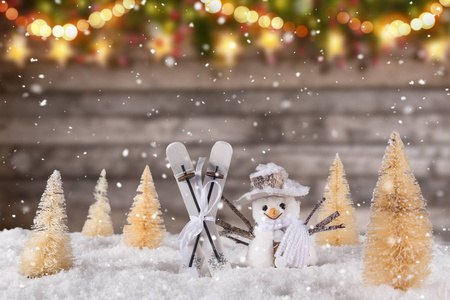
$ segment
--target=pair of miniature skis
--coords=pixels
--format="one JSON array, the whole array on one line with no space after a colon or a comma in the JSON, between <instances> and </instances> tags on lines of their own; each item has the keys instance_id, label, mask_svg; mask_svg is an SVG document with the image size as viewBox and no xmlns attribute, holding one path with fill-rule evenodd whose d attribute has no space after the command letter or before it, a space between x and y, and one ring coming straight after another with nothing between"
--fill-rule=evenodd
<instances>
[{"instance_id":1,"label":"pair of miniature skis","mask_svg":"<svg viewBox=\"0 0 450 300\"><path fill-rule=\"evenodd\" d=\"M226 180L233 151L231 145L225 142L219 141L212 148L207 168L206 175L202 183L202 167L205 158L200 158L197 164L197 169L195 170L186 148L182 143L176 142L169 145L166 150L167 157L169 161L183 199L191 220L185 227L180 235L180 246L183 260L182 269L190 273L195 276L197 276L203 264L206 263L212 275L222 270L231 269L231 266L225 254L225 252L215 225L216 215L218 206Z\"/></svg>"}]
</instances>

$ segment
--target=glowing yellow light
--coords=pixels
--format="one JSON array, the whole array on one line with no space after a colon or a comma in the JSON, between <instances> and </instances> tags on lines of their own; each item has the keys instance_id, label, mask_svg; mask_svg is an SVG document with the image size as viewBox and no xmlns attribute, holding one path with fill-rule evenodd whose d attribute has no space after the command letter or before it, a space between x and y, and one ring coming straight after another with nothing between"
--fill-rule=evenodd
<instances>
[{"instance_id":1,"label":"glowing yellow light","mask_svg":"<svg viewBox=\"0 0 450 300\"><path fill-rule=\"evenodd\" d=\"M228 34L220 34L215 47L215 52L222 63L228 66L232 66L236 63L236 59L239 54L241 50L238 44L236 37L232 35Z\"/></svg>"},{"instance_id":2,"label":"glowing yellow light","mask_svg":"<svg viewBox=\"0 0 450 300\"><path fill-rule=\"evenodd\" d=\"M279 32L277 32L269 30L262 30L262 32L257 42L257 43L260 47L264 49L264 51L268 54L274 53L277 50L282 47L281 41L280 37Z\"/></svg>"},{"instance_id":3,"label":"glowing yellow light","mask_svg":"<svg viewBox=\"0 0 450 300\"><path fill-rule=\"evenodd\" d=\"M110 9L103 9L101 12L101 17L104 21L108 21L111 20L112 16L112 13Z\"/></svg>"},{"instance_id":4,"label":"glowing yellow light","mask_svg":"<svg viewBox=\"0 0 450 300\"><path fill-rule=\"evenodd\" d=\"M65 31L63 27L60 25L56 25L55 27L54 25L52 32L55 37L58 38L62 37L64 35L64 31Z\"/></svg>"},{"instance_id":5,"label":"glowing yellow light","mask_svg":"<svg viewBox=\"0 0 450 300\"><path fill-rule=\"evenodd\" d=\"M202 3L206 4L212 1L210 0L201 0Z\"/></svg>"},{"instance_id":6,"label":"glowing yellow light","mask_svg":"<svg viewBox=\"0 0 450 300\"><path fill-rule=\"evenodd\" d=\"M440 3L445 7L450 7L450 0L439 0Z\"/></svg>"},{"instance_id":7,"label":"glowing yellow light","mask_svg":"<svg viewBox=\"0 0 450 300\"><path fill-rule=\"evenodd\" d=\"M226 15L232 15L234 12L234 5L230 3L225 3L222 7L222 12Z\"/></svg>"},{"instance_id":8,"label":"glowing yellow light","mask_svg":"<svg viewBox=\"0 0 450 300\"><path fill-rule=\"evenodd\" d=\"M265 28L269 27L271 22L270 17L269 17L266 15L259 17L258 23L261 28Z\"/></svg>"},{"instance_id":9,"label":"glowing yellow light","mask_svg":"<svg viewBox=\"0 0 450 300\"><path fill-rule=\"evenodd\" d=\"M430 57L429 56L429 60L435 60L445 62L447 59L447 52L448 44L446 38L442 38L437 40L432 40L428 42L425 43L425 48Z\"/></svg>"},{"instance_id":10,"label":"glowing yellow light","mask_svg":"<svg viewBox=\"0 0 450 300\"><path fill-rule=\"evenodd\" d=\"M391 34L389 29L390 25L386 25L388 26L383 27L383 29L378 30L376 27L375 31L379 36L380 40L380 44L382 48L390 48L395 47L395 37Z\"/></svg>"},{"instance_id":11,"label":"glowing yellow light","mask_svg":"<svg viewBox=\"0 0 450 300\"><path fill-rule=\"evenodd\" d=\"M400 20L394 20L389 26L389 33L394 37L399 37L402 35L399 32L399 28L401 24L403 24L404 23Z\"/></svg>"},{"instance_id":12,"label":"glowing yellow light","mask_svg":"<svg viewBox=\"0 0 450 300\"><path fill-rule=\"evenodd\" d=\"M33 23L31 23L27 25L26 30L30 35L33 35L32 28L31 30L32 26Z\"/></svg>"},{"instance_id":13,"label":"glowing yellow light","mask_svg":"<svg viewBox=\"0 0 450 300\"><path fill-rule=\"evenodd\" d=\"M40 28L39 34L44 37L49 37L52 33L52 28L50 26L46 25L45 25Z\"/></svg>"},{"instance_id":14,"label":"glowing yellow light","mask_svg":"<svg viewBox=\"0 0 450 300\"><path fill-rule=\"evenodd\" d=\"M341 32L336 30L332 30L329 35L327 43L327 55L330 59L334 59L337 57L345 56L346 49L345 44L345 37Z\"/></svg>"},{"instance_id":15,"label":"glowing yellow light","mask_svg":"<svg viewBox=\"0 0 450 300\"><path fill-rule=\"evenodd\" d=\"M373 30L373 25L370 21L366 21L361 24L361 31L366 34L368 34L372 32Z\"/></svg>"},{"instance_id":16,"label":"glowing yellow light","mask_svg":"<svg viewBox=\"0 0 450 300\"><path fill-rule=\"evenodd\" d=\"M105 24L105 20L102 18L101 13L97 12L95 12L91 14L88 19L89 21L90 26L97 29L103 27Z\"/></svg>"},{"instance_id":17,"label":"glowing yellow light","mask_svg":"<svg viewBox=\"0 0 450 300\"><path fill-rule=\"evenodd\" d=\"M247 15L247 20L249 23L253 23L257 22L259 18L259 14L255 11L254 10L250 11Z\"/></svg>"},{"instance_id":18,"label":"glowing yellow light","mask_svg":"<svg viewBox=\"0 0 450 300\"><path fill-rule=\"evenodd\" d=\"M63 27L65 31L63 37L63 39L70 41L71 40L75 39L78 33L78 31L75 25L71 24L67 24Z\"/></svg>"},{"instance_id":19,"label":"glowing yellow light","mask_svg":"<svg viewBox=\"0 0 450 300\"><path fill-rule=\"evenodd\" d=\"M278 29L277 30L282 28L284 24L284 21L279 17L275 17L274 19L273 17L271 24L274 29Z\"/></svg>"},{"instance_id":20,"label":"glowing yellow light","mask_svg":"<svg viewBox=\"0 0 450 300\"><path fill-rule=\"evenodd\" d=\"M125 12L125 8L120 4L116 4L113 8L112 13L113 11L114 16L119 17L121 17Z\"/></svg>"},{"instance_id":21,"label":"glowing yellow light","mask_svg":"<svg viewBox=\"0 0 450 300\"><path fill-rule=\"evenodd\" d=\"M51 41L51 48L48 54L49 58L56 61L57 62L59 66L65 67L67 63L69 60L73 55L74 54L72 49L67 41L61 39L57 40L55 39Z\"/></svg>"},{"instance_id":22,"label":"glowing yellow light","mask_svg":"<svg viewBox=\"0 0 450 300\"><path fill-rule=\"evenodd\" d=\"M240 6L236 8L234 12L234 17L237 22L242 23L246 23L247 21L247 15L249 11L250 10L246 7L244 6Z\"/></svg>"},{"instance_id":23,"label":"glowing yellow light","mask_svg":"<svg viewBox=\"0 0 450 300\"><path fill-rule=\"evenodd\" d=\"M31 24L31 28L32 34L39 36L40 34L40 28L45 25L47 25L46 21L42 19L37 19Z\"/></svg>"},{"instance_id":24,"label":"glowing yellow light","mask_svg":"<svg viewBox=\"0 0 450 300\"><path fill-rule=\"evenodd\" d=\"M412 29L416 31L420 30L421 29L422 29L423 24L421 20L418 18L416 18L412 20L410 24Z\"/></svg>"},{"instance_id":25,"label":"glowing yellow light","mask_svg":"<svg viewBox=\"0 0 450 300\"><path fill-rule=\"evenodd\" d=\"M129 10L133 8L135 5L135 0L124 0L123 2L123 6L124 8Z\"/></svg>"},{"instance_id":26,"label":"glowing yellow light","mask_svg":"<svg viewBox=\"0 0 450 300\"><path fill-rule=\"evenodd\" d=\"M88 30L89 29L89 25L88 21L84 19L80 19L77 23L77 27L79 31L83 32Z\"/></svg>"},{"instance_id":27,"label":"glowing yellow light","mask_svg":"<svg viewBox=\"0 0 450 300\"><path fill-rule=\"evenodd\" d=\"M443 12L443 8L441 4L437 3L435 3L431 5L430 9L431 13L435 14L433 15L438 15L438 16Z\"/></svg>"},{"instance_id":28,"label":"glowing yellow light","mask_svg":"<svg viewBox=\"0 0 450 300\"><path fill-rule=\"evenodd\" d=\"M404 36L409 35L411 31L411 28L409 24L405 23L404 23L399 26L399 33Z\"/></svg>"},{"instance_id":29,"label":"glowing yellow light","mask_svg":"<svg viewBox=\"0 0 450 300\"><path fill-rule=\"evenodd\" d=\"M30 52L27 46L26 39L24 35L19 35L13 34L13 35L10 42L6 45L6 49L9 49L6 53L5 59L8 61L12 61L13 62L17 65L21 67L23 67L26 61L29 56Z\"/></svg>"}]
</instances>

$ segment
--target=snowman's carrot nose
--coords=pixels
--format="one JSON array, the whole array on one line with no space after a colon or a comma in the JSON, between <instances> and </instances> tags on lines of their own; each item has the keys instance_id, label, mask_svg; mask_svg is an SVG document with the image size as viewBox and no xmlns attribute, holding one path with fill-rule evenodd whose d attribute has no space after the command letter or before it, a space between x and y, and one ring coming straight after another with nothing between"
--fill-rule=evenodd
<instances>
[{"instance_id":1,"label":"snowman's carrot nose","mask_svg":"<svg viewBox=\"0 0 450 300\"><path fill-rule=\"evenodd\" d=\"M276 215L277 217L279 213L278 212L275 208L271 208L269 211L269 216L272 218L276 217Z\"/></svg>"}]
</instances>

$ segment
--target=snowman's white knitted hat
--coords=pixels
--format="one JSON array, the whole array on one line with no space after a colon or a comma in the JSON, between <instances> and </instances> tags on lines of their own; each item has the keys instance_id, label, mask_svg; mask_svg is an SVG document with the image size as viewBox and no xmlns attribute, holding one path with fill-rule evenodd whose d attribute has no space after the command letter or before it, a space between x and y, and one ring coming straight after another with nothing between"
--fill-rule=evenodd
<instances>
[{"instance_id":1,"label":"snowman's white knitted hat","mask_svg":"<svg viewBox=\"0 0 450 300\"><path fill-rule=\"evenodd\" d=\"M288 178L288 174L285 169L273 163L269 163L267 164L261 164L256 168L256 172L250 174L251 187L252 187L251 191L240 197L237 201L247 201L251 202L261 198L270 196L293 197L298 197L307 195L309 191L309 187L304 186L299 183Z\"/></svg>"}]
</instances>

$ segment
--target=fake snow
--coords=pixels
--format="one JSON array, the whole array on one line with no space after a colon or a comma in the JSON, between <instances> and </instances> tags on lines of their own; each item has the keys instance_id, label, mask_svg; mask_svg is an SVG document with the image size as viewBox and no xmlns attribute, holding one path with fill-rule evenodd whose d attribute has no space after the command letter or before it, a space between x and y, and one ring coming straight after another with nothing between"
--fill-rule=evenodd
<instances>
[{"instance_id":1,"label":"fake snow","mask_svg":"<svg viewBox=\"0 0 450 300\"><path fill-rule=\"evenodd\" d=\"M271 299L275 298L292 299L450 299L450 246L436 244L431 268L432 273L422 288L402 292L387 286L367 286L362 283L362 245L316 249L319 260L318 266L301 269L278 269L272 268L261 270L251 269L245 266L246 246L236 244L226 239L223 240L234 270L220 273L213 278L206 276L199 278L193 278L186 274L178 274L181 258L176 235L166 234L164 244L161 248L140 250L122 245L120 234L109 237L89 237L76 233L71 233L75 262L74 267L68 271L41 278L29 279L18 274L18 259L26 238L31 231L18 228L0 232L0 249L2 258L0 262L0 299L237 299Z\"/></svg>"}]
</instances>

